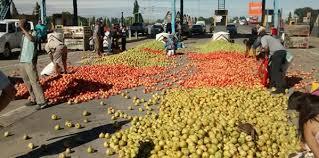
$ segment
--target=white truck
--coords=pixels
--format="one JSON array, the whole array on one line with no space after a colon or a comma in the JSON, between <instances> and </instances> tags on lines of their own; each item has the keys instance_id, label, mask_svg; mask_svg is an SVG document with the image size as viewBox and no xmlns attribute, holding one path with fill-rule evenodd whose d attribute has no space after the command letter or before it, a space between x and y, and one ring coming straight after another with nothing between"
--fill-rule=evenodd
<instances>
[{"instance_id":1,"label":"white truck","mask_svg":"<svg viewBox=\"0 0 319 158\"><path fill-rule=\"evenodd\" d=\"M5 58L10 57L11 53L11 50L16 48L20 48L22 36L22 32L20 30L18 26L19 20L17 19L6 19L0 21L0 54L2 54ZM32 22L28 22L30 23L32 31L34 28L34 26Z\"/></svg>"}]
</instances>

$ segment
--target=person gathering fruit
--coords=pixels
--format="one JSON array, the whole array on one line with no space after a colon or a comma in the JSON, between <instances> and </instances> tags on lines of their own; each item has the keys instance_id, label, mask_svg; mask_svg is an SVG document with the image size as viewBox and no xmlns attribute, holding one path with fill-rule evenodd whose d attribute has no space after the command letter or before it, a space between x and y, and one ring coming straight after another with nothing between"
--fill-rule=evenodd
<instances>
[{"instance_id":1,"label":"person gathering fruit","mask_svg":"<svg viewBox=\"0 0 319 158\"><path fill-rule=\"evenodd\" d=\"M290 109L297 110L299 113L299 122L298 120L299 128L299 133L301 141L301 146L304 151L298 155L296 156L302 157L303 155L313 153L315 158L319 157L319 103L319 95L314 95L314 93L310 94L310 93L295 92L289 97L288 104L288 108Z\"/></svg>"},{"instance_id":2,"label":"person gathering fruit","mask_svg":"<svg viewBox=\"0 0 319 158\"><path fill-rule=\"evenodd\" d=\"M54 32L48 35L48 41L45 47L46 52L48 53L51 61L54 65L54 69L56 74L58 75L62 73L67 73L67 54L68 52L67 48L63 42L63 37L62 33L57 33L59 32L55 31Z\"/></svg>"},{"instance_id":3,"label":"person gathering fruit","mask_svg":"<svg viewBox=\"0 0 319 158\"><path fill-rule=\"evenodd\" d=\"M37 105L37 110L43 109L49 106L45 99L43 90L39 81L39 78L37 70L37 64L38 52L36 46L37 41L37 37L35 32L31 30L31 26L28 21L29 20L23 19L19 21L19 26L23 34L22 38L22 42L20 60L19 59L20 65L21 75L23 80L27 87L28 91L30 94L30 101L25 105L30 106Z\"/></svg>"},{"instance_id":4,"label":"person gathering fruit","mask_svg":"<svg viewBox=\"0 0 319 158\"><path fill-rule=\"evenodd\" d=\"M172 56L174 55L176 50L176 46L173 39L165 37L163 39L164 44L165 42L164 46L166 53L168 56Z\"/></svg>"},{"instance_id":5,"label":"person gathering fruit","mask_svg":"<svg viewBox=\"0 0 319 158\"><path fill-rule=\"evenodd\" d=\"M7 76L0 70L0 89L1 93L0 94L0 112L5 108L6 108L9 103L14 99L16 93L16 89L14 87L10 82Z\"/></svg>"},{"instance_id":6,"label":"person gathering fruit","mask_svg":"<svg viewBox=\"0 0 319 158\"><path fill-rule=\"evenodd\" d=\"M287 88L287 84L285 82L285 75L284 67L287 63L286 56L287 58L287 52L286 48L282 45L280 41L272 36L265 34L265 31L260 31L261 41L261 45L262 49L268 56L270 64L269 65L269 71L270 87L274 87L277 90L273 93L284 93L286 88Z\"/></svg>"}]
</instances>

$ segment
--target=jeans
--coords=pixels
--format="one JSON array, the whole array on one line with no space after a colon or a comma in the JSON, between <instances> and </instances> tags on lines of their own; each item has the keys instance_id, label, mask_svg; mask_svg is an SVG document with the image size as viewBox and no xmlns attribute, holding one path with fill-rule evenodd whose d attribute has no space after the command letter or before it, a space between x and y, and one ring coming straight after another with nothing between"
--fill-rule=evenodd
<instances>
[{"instance_id":1,"label":"jeans","mask_svg":"<svg viewBox=\"0 0 319 158\"><path fill-rule=\"evenodd\" d=\"M270 61L271 62L269 68L270 83L270 87L275 87L277 90L277 92L283 93L287 87L286 81L285 80L285 76L286 74L284 66L286 63L287 62L286 57L286 51L284 50L280 50L275 52L273 52L275 53L271 56Z\"/></svg>"},{"instance_id":2,"label":"jeans","mask_svg":"<svg viewBox=\"0 0 319 158\"><path fill-rule=\"evenodd\" d=\"M35 101L38 104L42 104L46 103L46 101L44 95L43 90L40 84L39 79L38 73L36 68L36 64L30 63L20 63L21 75L23 80L26 85L29 92L30 93L31 101Z\"/></svg>"}]
</instances>

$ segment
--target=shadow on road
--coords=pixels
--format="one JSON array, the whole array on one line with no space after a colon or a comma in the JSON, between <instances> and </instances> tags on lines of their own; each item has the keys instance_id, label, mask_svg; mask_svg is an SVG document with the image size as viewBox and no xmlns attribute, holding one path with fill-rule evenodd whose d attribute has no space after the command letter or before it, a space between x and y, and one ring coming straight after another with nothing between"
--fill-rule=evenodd
<instances>
[{"instance_id":1,"label":"shadow on road","mask_svg":"<svg viewBox=\"0 0 319 158\"><path fill-rule=\"evenodd\" d=\"M64 152L66 148L70 148L71 149L82 145L92 141L96 139L98 139L99 135L101 132L105 132L111 134L115 133L116 131L120 130L121 127L126 124L130 122L128 121L121 121L123 122L119 122L117 125L111 124L109 124L97 127L90 130L85 131L77 133L67 135L59 137L52 138L46 141L48 141L57 139L61 139L47 145L43 145L36 149L24 155L16 157L19 158L38 158L51 155L55 155Z\"/></svg>"},{"instance_id":2,"label":"shadow on road","mask_svg":"<svg viewBox=\"0 0 319 158\"><path fill-rule=\"evenodd\" d=\"M206 34L199 34L193 35L190 37L189 38L197 39L206 38L211 38L212 36L212 34L204 33Z\"/></svg>"},{"instance_id":3,"label":"shadow on road","mask_svg":"<svg viewBox=\"0 0 319 158\"><path fill-rule=\"evenodd\" d=\"M291 77L287 77L287 83L289 88L291 88L295 86L295 85L300 83L303 79L304 78L293 76Z\"/></svg>"}]
</instances>

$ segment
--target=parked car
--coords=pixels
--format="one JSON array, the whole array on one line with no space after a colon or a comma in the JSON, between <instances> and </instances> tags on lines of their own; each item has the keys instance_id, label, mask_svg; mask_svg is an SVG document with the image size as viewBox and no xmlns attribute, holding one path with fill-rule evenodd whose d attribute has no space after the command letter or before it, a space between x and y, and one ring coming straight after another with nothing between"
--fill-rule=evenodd
<instances>
[{"instance_id":1,"label":"parked car","mask_svg":"<svg viewBox=\"0 0 319 158\"><path fill-rule=\"evenodd\" d=\"M205 34L206 30L206 22L204 21L198 21L197 20L196 25L201 25L203 27L203 31Z\"/></svg>"},{"instance_id":2,"label":"parked car","mask_svg":"<svg viewBox=\"0 0 319 158\"><path fill-rule=\"evenodd\" d=\"M145 25L142 23L135 23L131 25L130 28L132 34L136 33L137 31L138 34L142 34L143 35L147 32L146 29Z\"/></svg>"},{"instance_id":3,"label":"parked car","mask_svg":"<svg viewBox=\"0 0 319 158\"><path fill-rule=\"evenodd\" d=\"M162 25L161 25L156 24L152 26L151 29L151 36L153 37L157 36L155 35L158 34L164 32L164 29Z\"/></svg>"},{"instance_id":4,"label":"parked car","mask_svg":"<svg viewBox=\"0 0 319 158\"><path fill-rule=\"evenodd\" d=\"M19 27L18 26L19 20L17 19L6 19L0 21L0 54L1 54L5 57L10 57L11 53L11 50L16 48L20 48L21 41L22 37L22 32L21 32ZM34 28L34 26L32 22L28 22L30 23L32 31Z\"/></svg>"},{"instance_id":5,"label":"parked car","mask_svg":"<svg viewBox=\"0 0 319 158\"><path fill-rule=\"evenodd\" d=\"M204 33L203 30L203 26L201 25L194 24L196 25L192 25L191 32L192 36L194 34L203 34Z\"/></svg>"},{"instance_id":6,"label":"parked car","mask_svg":"<svg viewBox=\"0 0 319 158\"><path fill-rule=\"evenodd\" d=\"M234 24L229 24L226 26L226 30L230 33L230 37L231 36L237 35L238 31L237 33L237 26Z\"/></svg>"}]
</instances>

